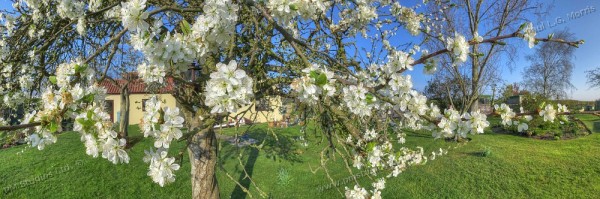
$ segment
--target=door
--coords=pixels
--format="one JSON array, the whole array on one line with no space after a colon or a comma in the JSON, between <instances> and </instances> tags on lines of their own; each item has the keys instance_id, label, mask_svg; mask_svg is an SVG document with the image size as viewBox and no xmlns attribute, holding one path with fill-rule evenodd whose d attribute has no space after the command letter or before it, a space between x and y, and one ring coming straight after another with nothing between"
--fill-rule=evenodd
<instances>
[{"instance_id":1,"label":"door","mask_svg":"<svg viewBox=\"0 0 600 199\"><path fill-rule=\"evenodd\" d=\"M115 123L114 122L114 100L105 100L105 109L110 116L111 122Z\"/></svg>"}]
</instances>

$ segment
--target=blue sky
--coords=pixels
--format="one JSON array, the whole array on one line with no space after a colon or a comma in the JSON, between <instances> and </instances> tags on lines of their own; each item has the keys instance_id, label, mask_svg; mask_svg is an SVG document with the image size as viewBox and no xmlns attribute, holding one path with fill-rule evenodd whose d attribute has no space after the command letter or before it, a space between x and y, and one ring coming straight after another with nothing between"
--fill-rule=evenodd
<instances>
[{"instance_id":1,"label":"blue sky","mask_svg":"<svg viewBox=\"0 0 600 199\"><path fill-rule=\"evenodd\" d=\"M596 88L590 88L585 75L585 71L600 67L600 1L582 1L556 0L553 7L547 16L542 19L539 23L534 23L534 26L541 26L541 23L545 23L547 28L551 24L556 24L556 21L561 19L565 22L559 24L554 27L546 29L537 33L536 37L545 37L552 32L568 28L574 33L576 38L585 40L585 44L580 46L575 52L576 57L573 61L575 66L571 81L576 88L570 94L570 99L583 100L593 100L600 99L600 89ZM523 40L519 38L514 38L509 43L514 44L522 43L519 47L517 51L519 55L515 61L513 71L509 70L508 66L502 68L502 79L507 83L522 82L522 72L529 62L525 60L525 56L534 53L534 49L529 49ZM427 82L431 77L422 73L422 65L409 72L413 77L414 86L417 90L421 90L425 87ZM573 12L577 12L588 7L593 7L595 11L575 19L570 20L568 15ZM549 4L553 1L547 1ZM492 93L489 90L485 92Z\"/></svg>"},{"instance_id":2,"label":"blue sky","mask_svg":"<svg viewBox=\"0 0 600 199\"><path fill-rule=\"evenodd\" d=\"M546 18L541 21L547 24L555 23L559 17L566 21L554 27L538 33L539 36L546 36L556 30L561 30L567 28L574 33L576 38L585 40L585 44L580 46L575 52L576 57L574 61L575 69L571 81L576 88L571 95L571 99L584 100L593 100L600 99L600 89L596 88L590 88L587 83L587 79L585 75L585 71L600 67L600 1L576 1L560 0L554 2L554 7ZM533 49L529 49L525 47L521 50L522 54L516 64L515 70L511 73L507 70L503 70L503 76L506 81L511 82L518 82L522 80L522 74L523 68L529 64L524 58L524 55L534 53ZM577 12L588 7L593 7L595 11L575 19L569 20L568 15L573 12Z\"/></svg>"},{"instance_id":3,"label":"blue sky","mask_svg":"<svg viewBox=\"0 0 600 199\"><path fill-rule=\"evenodd\" d=\"M575 52L576 57L574 61L575 69L571 80L576 89L572 91L570 98L578 100L593 100L600 99L600 89L596 88L589 88L584 71L600 67L600 1L584 1L556 0L553 7L547 16L534 26L539 26L543 23L548 24L552 24L556 22L557 18L561 18L565 22L539 32L536 37L545 37L554 31L568 28L574 33L576 38L585 40L585 44L580 46ZM513 43L523 42L518 51L519 54L516 60L512 71L507 67L502 68L502 77L506 83L522 82L522 70L530 64L525 60L525 56L533 53L535 49L529 49L520 38L515 38ZM414 83L414 87L418 90L422 90L431 77L422 73L422 66L417 66L414 71L407 72L413 77ZM575 19L569 19L568 14L592 7L595 11ZM0 9L11 9L11 2L8 0L0 0ZM398 36L404 38L415 38L402 31ZM543 1L545 2L552 3L552 1ZM408 3L413 5L413 2Z\"/></svg>"}]
</instances>

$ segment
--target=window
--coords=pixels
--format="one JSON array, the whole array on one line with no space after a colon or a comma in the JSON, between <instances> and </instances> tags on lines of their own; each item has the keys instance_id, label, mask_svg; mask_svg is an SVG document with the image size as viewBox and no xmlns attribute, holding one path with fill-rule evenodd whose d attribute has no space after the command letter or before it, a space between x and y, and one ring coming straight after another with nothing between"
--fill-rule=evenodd
<instances>
[{"instance_id":1,"label":"window","mask_svg":"<svg viewBox=\"0 0 600 199\"><path fill-rule=\"evenodd\" d=\"M256 111L271 111L270 104L269 105L269 100L265 98L261 98L263 99L259 99L256 105Z\"/></svg>"},{"instance_id":2,"label":"window","mask_svg":"<svg viewBox=\"0 0 600 199\"><path fill-rule=\"evenodd\" d=\"M145 112L146 110L146 103L148 99L142 99L142 111Z\"/></svg>"}]
</instances>

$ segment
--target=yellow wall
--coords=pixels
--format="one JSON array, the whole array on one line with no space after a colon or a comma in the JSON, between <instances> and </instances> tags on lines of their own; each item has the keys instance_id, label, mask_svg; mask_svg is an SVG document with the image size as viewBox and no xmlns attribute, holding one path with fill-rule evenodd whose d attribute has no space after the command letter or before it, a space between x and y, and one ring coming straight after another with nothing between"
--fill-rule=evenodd
<instances>
[{"instance_id":1,"label":"yellow wall","mask_svg":"<svg viewBox=\"0 0 600 199\"><path fill-rule=\"evenodd\" d=\"M130 97L130 102L129 125L142 123L140 122L143 117L144 113L142 107L142 99L148 99L153 95L149 94L132 94L128 97ZM113 100L114 104L114 110L113 114L114 122L118 122L120 111L121 105L120 94L114 95L107 95L106 100ZM162 102L163 107L175 107L177 103L175 99L172 95L168 94L156 94Z\"/></svg>"},{"instance_id":2,"label":"yellow wall","mask_svg":"<svg viewBox=\"0 0 600 199\"><path fill-rule=\"evenodd\" d=\"M251 120L255 123L263 123L271 121L280 121L284 119L284 115L281 113L280 109L282 106L282 102L280 97L273 97L269 99L269 103L271 107L271 111L256 111L256 107L255 104L248 105L241 108L235 113L230 114L230 118L239 118L243 117L247 119ZM287 111L289 114L289 107L286 106ZM258 101L254 102L258 104Z\"/></svg>"},{"instance_id":3,"label":"yellow wall","mask_svg":"<svg viewBox=\"0 0 600 199\"><path fill-rule=\"evenodd\" d=\"M280 121L284 119L284 115L281 113L280 108L282 104L281 98L277 97L269 98L271 111L257 111L254 104L240 108L236 113L229 114L231 118L239 118L243 117L251 120L255 123L263 123L271 121ZM142 99L148 99L153 95L149 94L130 94L130 102L129 125L140 124L144 114L142 110ZM107 95L106 100L113 100L114 108L113 117L115 123L118 122L121 105L120 95L116 94L111 95ZM163 103L163 107L175 107L177 103L174 97L169 94L158 94L159 98ZM286 107L288 113L291 112L289 104ZM247 109L248 111L244 113Z\"/></svg>"}]
</instances>

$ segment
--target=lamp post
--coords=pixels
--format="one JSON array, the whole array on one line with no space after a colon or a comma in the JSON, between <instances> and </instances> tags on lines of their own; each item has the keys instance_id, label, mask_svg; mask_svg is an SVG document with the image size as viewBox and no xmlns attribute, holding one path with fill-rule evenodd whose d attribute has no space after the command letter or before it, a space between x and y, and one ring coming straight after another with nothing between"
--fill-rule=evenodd
<instances>
[{"instance_id":1,"label":"lamp post","mask_svg":"<svg viewBox=\"0 0 600 199\"><path fill-rule=\"evenodd\" d=\"M495 92L496 88L496 84L494 83L490 86L492 86L492 94L491 105L491 109L493 113L495 111L494 108Z\"/></svg>"}]
</instances>

